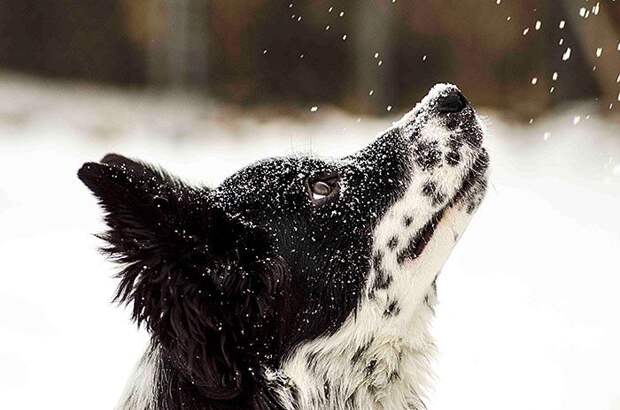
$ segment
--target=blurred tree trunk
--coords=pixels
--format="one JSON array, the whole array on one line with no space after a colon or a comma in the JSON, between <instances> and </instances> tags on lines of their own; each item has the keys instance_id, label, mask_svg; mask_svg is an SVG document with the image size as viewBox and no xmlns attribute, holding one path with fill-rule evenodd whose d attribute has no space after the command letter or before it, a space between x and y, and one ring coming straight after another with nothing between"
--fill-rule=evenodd
<instances>
[{"instance_id":1,"label":"blurred tree trunk","mask_svg":"<svg viewBox=\"0 0 620 410\"><path fill-rule=\"evenodd\" d=\"M394 19L393 12L394 7L390 7L389 1L360 0L355 8L354 25L352 32L352 38L354 42L355 64L355 88L356 102L361 111L369 113L375 113L385 112L386 106L390 103L394 104L392 90L394 84L393 77L394 60L392 47L394 43L393 38L393 23ZM377 52L379 57L374 57Z\"/></svg>"},{"instance_id":2,"label":"blurred tree trunk","mask_svg":"<svg viewBox=\"0 0 620 410\"><path fill-rule=\"evenodd\" d=\"M149 81L151 83L177 88L192 89L205 89L207 80L207 42L208 38L207 21L207 0L150 0L148 12L148 20L151 25L152 36L149 43L147 61Z\"/></svg>"}]
</instances>

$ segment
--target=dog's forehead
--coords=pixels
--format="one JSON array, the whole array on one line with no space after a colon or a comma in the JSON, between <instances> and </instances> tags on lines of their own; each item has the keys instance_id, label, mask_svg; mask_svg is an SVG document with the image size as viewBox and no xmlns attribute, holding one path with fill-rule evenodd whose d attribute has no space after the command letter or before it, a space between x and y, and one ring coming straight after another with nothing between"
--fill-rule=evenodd
<instances>
[{"instance_id":1,"label":"dog's forehead","mask_svg":"<svg viewBox=\"0 0 620 410\"><path fill-rule=\"evenodd\" d=\"M260 160L243 168L224 180L215 191L221 203L230 207L236 205L252 203L261 203L266 206L283 198L280 196L303 192L305 180L318 172L332 171L338 167L335 162L309 156L293 155L284 157L276 157Z\"/></svg>"}]
</instances>

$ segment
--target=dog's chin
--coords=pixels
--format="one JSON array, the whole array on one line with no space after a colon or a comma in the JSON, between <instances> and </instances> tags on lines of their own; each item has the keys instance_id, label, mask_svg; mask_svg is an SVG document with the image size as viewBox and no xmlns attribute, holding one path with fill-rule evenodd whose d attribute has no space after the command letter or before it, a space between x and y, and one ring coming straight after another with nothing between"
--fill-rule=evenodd
<instances>
[{"instance_id":1,"label":"dog's chin","mask_svg":"<svg viewBox=\"0 0 620 410\"><path fill-rule=\"evenodd\" d=\"M484 149L481 149L472 165L468 170L459 188L445 206L433 215L425 225L421 228L414 241L411 241L407 251L408 256L404 260L405 264L409 266L413 265L417 259L423 255L428 245L434 237L439 226L446 225L453 233L454 242L456 242L467 224L471 216L477 209L485 193L486 189L487 178L486 174L489 162L488 155ZM464 223L460 220L467 220Z\"/></svg>"},{"instance_id":2,"label":"dog's chin","mask_svg":"<svg viewBox=\"0 0 620 410\"><path fill-rule=\"evenodd\" d=\"M467 171L463 179L460 187L453 196L446 207L468 205L468 213L472 214L478 207L486 191L487 177L487 172L489 164L489 157L487 151L483 148L481 148L474 160L472 165Z\"/></svg>"}]
</instances>

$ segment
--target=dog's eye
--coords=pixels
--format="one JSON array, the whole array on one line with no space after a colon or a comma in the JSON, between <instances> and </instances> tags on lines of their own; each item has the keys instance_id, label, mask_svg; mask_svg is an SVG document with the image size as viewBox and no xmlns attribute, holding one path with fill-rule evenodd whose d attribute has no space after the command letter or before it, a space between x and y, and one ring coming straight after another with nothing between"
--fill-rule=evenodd
<instances>
[{"instance_id":1,"label":"dog's eye","mask_svg":"<svg viewBox=\"0 0 620 410\"><path fill-rule=\"evenodd\" d=\"M311 191L312 193L313 199L318 200L316 199L321 199L327 196L332 192L333 188L332 186L331 186L327 183L323 181L318 181L314 183L313 183L311 187Z\"/></svg>"},{"instance_id":2,"label":"dog's eye","mask_svg":"<svg viewBox=\"0 0 620 410\"><path fill-rule=\"evenodd\" d=\"M308 193L313 204L318 205L324 203L328 198L332 196L337 192L338 186L338 179L336 176L331 175L324 177L319 179L309 180L307 183L308 189Z\"/></svg>"}]
</instances>

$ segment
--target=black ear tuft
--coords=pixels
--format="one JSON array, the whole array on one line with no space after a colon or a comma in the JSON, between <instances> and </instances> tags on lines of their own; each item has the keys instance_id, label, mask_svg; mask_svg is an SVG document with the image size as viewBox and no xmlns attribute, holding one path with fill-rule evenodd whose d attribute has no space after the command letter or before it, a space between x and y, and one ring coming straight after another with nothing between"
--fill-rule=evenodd
<instances>
[{"instance_id":1,"label":"black ear tuft","mask_svg":"<svg viewBox=\"0 0 620 410\"><path fill-rule=\"evenodd\" d=\"M180 251L184 247L191 246L197 235L206 234L201 226L209 216L208 212L211 200L209 189L195 189L155 167L114 154L108 154L98 163L85 163L78 172L78 176L99 200L106 213L105 219L110 229L103 237L111 246L107 250L124 262L134 262L147 256L163 258Z\"/></svg>"},{"instance_id":2,"label":"black ear tuft","mask_svg":"<svg viewBox=\"0 0 620 410\"><path fill-rule=\"evenodd\" d=\"M108 245L104 250L123 264L116 300L131 305L133 319L139 324L144 323L172 365L186 375L187 379L206 396L217 399L228 399L236 396L255 379L255 361L266 354L266 345L255 335L273 322L273 298L284 274L283 265L268 255L266 237L262 231L236 218L231 217L216 206L211 189L191 187L155 167L114 154L108 154L99 163L85 163L77 174L98 199L106 212L105 220L110 230L100 236Z\"/></svg>"},{"instance_id":3,"label":"black ear tuft","mask_svg":"<svg viewBox=\"0 0 620 410\"><path fill-rule=\"evenodd\" d=\"M120 166L125 165L137 164L137 162L121 155L114 153L108 153L102 158L100 162L112 165L116 165Z\"/></svg>"},{"instance_id":4,"label":"black ear tuft","mask_svg":"<svg viewBox=\"0 0 620 410\"><path fill-rule=\"evenodd\" d=\"M204 264L208 258L209 246L207 240L213 214L211 190L193 188L155 167L114 154L108 154L98 163L85 163L78 172L78 176L95 195L106 212L105 220L110 230L99 236L109 244L104 251L127 266L120 274L121 281L116 299L121 302L131 302L135 298L135 283L144 271L178 268L187 265ZM147 321L152 313L138 303L134 303L134 317L138 322Z\"/></svg>"}]
</instances>

